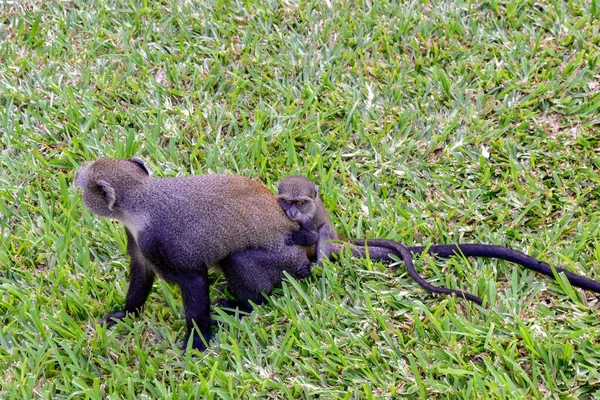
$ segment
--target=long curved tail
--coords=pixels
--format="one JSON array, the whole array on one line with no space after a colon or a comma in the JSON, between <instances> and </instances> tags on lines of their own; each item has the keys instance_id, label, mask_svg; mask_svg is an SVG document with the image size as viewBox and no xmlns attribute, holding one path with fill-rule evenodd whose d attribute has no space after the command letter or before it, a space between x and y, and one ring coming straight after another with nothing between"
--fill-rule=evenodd
<instances>
[{"instance_id":1,"label":"long curved tail","mask_svg":"<svg viewBox=\"0 0 600 400\"><path fill-rule=\"evenodd\" d=\"M425 289L430 292L438 294L453 294L481 305L483 303L482 299L465 291L435 286L429 283L417 273L412 262L412 256L411 251L416 252L410 248L392 240L382 239L354 239L344 238L341 240L360 246L369 246L371 257L375 259L382 259L389 260L389 252L393 253L401 258L404 262L410 277L418 284ZM385 253L375 250L378 248L386 248ZM359 255L365 255L364 251L359 251Z\"/></svg>"},{"instance_id":2,"label":"long curved tail","mask_svg":"<svg viewBox=\"0 0 600 400\"><path fill-rule=\"evenodd\" d=\"M444 258L462 254L466 256L496 258L516 263L554 279L554 275L551 266L519 251L500 246L483 244L459 244L457 245L433 245L429 247L421 246L412 246L407 248L413 253L421 253L427 249L428 253ZM600 293L600 282L574 273L559 267L555 267L555 271L564 273L571 285L598 293Z\"/></svg>"}]
</instances>

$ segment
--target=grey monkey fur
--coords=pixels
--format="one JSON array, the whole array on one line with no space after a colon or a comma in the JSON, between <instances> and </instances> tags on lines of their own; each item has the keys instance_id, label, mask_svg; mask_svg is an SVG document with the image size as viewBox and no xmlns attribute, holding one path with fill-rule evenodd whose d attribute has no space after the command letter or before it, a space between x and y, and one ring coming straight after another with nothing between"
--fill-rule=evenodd
<instances>
[{"instance_id":1,"label":"grey monkey fur","mask_svg":"<svg viewBox=\"0 0 600 400\"><path fill-rule=\"evenodd\" d=\"M101 216L121 221L126 229L130 262L130 283L124 309L104 317L103 322L111 325L129 313L137 314L150 292L155 275L178 285L181 289L188 328L193 337L193 348L203 350L210 337L210 327L207 270L210 265L219 265L226 276L229 289L243 305L248 306L248 301L260 303L262 299L261 292L268 292L283 279L284 270L293 275L308 262L305 248L285 244L290 232L298 229L298 225L285 216L272 193L263 185L244 177L233 175L207 175L172 178L152 178L140 159L100 159L80 169L75 185L83 190L83 202L89 210ZM195 324L203 337L198 336Z\"/></svg>"}]
</instances>

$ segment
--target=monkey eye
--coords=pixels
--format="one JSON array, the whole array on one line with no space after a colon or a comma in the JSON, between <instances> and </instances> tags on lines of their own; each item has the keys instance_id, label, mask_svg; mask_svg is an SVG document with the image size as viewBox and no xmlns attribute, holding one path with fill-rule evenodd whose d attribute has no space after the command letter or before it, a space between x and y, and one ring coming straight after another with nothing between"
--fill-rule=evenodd
<instances>
[{"instance_id":1,"label":"monkey eye","mask_svg":"<svg viewBox=\"0 0 600 400\"><path fill-rule=\"evenodd\" d=\"M302 201L297 201L296 204L297 206L301 206L305 203Z\"/></svg>"},{"instance_id":2,"label":"monkey eye","mask_svg":"<svg viewBox=\"0 0 600 400\"><path fill-rule=\"evenodd\" d=\"M287 199L284 203L287 205L291 205L292 203L292 201L288 200Z\"/></svg>"}]
</instances>

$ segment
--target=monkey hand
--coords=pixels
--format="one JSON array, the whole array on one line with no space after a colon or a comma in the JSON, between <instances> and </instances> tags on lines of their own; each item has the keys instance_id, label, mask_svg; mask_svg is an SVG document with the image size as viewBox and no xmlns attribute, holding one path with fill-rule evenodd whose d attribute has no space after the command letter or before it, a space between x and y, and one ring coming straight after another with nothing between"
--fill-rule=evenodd
<instances>
[{"instance_id":1,"label":"monkey hand","mask_svg":"<svg viewBox=\"0 0 600 400\"><path fill-rule=\"evenodd\" d=\"M117 324L117 322L125 318L126 318L129 313L125 310L121 310L114 313L106 315L99 320L99 324L102 325L106 325L107 329Z\"/></svg>"},{"instance_id":2,"label":"monkey hand","mask_svg":"<svg viewBox=\"0 0 600 400\"><path fill-rule=\"evenodd\" d=\"M286 241L286 245L292 245L309 246L317 244L318 240L318 235L316 232L303 229L297 231L291 231Z\"/></svg>"},{"instance_id":3,"label":"monkey hand","mask_svg":"<svg viewBox=\"0 0 600 400\"><path fill-rule=\"evenodd\" d=\"M310 262L308 262L297 269L295 274L297 278L304 278L310 275L311 275L311 271L313 266L314 266L314 263Z\"/></svg>"}]
</instances>

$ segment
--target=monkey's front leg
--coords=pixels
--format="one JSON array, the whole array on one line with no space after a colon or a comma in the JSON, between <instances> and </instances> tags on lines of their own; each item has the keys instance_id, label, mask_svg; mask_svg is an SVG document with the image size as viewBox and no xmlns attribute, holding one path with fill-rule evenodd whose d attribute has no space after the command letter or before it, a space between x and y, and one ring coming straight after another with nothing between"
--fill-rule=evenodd
<instances>
[{"instance_id":1,"label":"monkey's front leg","mask_svg":"<svg viewBox=\"0 0 600 400\"><path fill-rule=\"evenodd\" d=\"M317 257L316 264L322 265L324 259L330 259L334 253L339 252L339 246L335 246L335 243L329 241L333 240L337 240L337 236L335 232L332 232L332 227L328 224L322 224L317 231L318 235L318 241L316 245L316 253Z\"/></svg>"},{"instance_id":2,"label":"monkey's front leg","mask_svg":"<svg viewBox=\"0 0 600 400\"><path fill-rule=\"evenodd\" d=\"M175 280L181 290L188 332L192 339L191 347L200 351L206 350L207 344L211 338L211 331L209 291L207 268L203 268L203 271L193 274L184 274L176 276ZM182 343L183 350L187 347L187 340Z\"/></svg>"},{"instance_id":3,"label":"monkey's front leg","mask_svg":"<svg viewBox=\"0 0 600 400\"><path fill-rule=\"evenodd\" d=\"M104 324L108 327L114 326L118 321L123 319L129 314L138 315L150 292L155 278L155 274L148 266L139 248L130 233L127 230L127 251L131 258L130 267L129 286L124 309L107 315L100 319L99 323Z\"/></svg>"}]
</instances>

